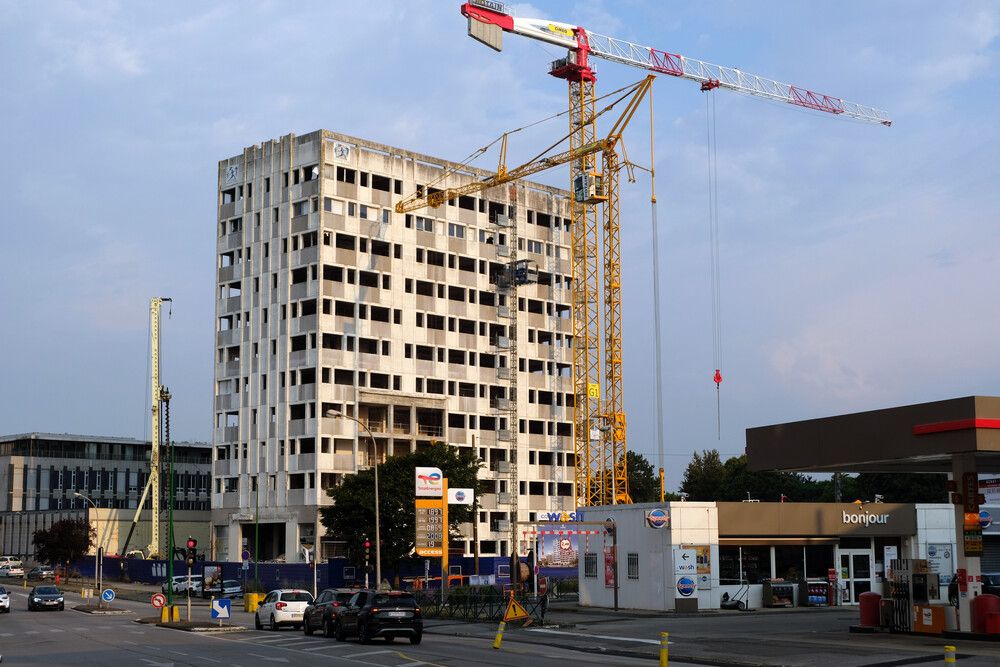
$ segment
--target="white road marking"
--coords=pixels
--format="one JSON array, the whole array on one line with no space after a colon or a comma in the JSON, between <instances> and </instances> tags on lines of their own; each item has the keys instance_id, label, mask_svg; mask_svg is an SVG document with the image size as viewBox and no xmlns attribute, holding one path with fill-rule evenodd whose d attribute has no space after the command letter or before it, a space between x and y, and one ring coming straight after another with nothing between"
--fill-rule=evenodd
<instances>
[{"instance_id":1,"label":"white road marking","mask_svg":"<svg viewBox=\"0 0 1000 667\"><path fill-rule=\"evenodd\" d=\"M193 656L199 660L204 660L212 662L220 662L222 661L212 658L210 658L206 656Z\"/></svg>"},{"instance_id":2,"label":"white road marking","mask_svg":"<svg viewBox=\"0 0 1000 667\"><path fill-rule=\"evenodd\" d=\"M53 633L60 633L65 632L63 629L55 628L51 628L49 631Z\"/></svg>"},{"instance_id":3,"label":"white road marking","mask_svg":"<svg viewBox=\"0 0 1000 667\"><path fill-rule=\"evenodd\" d=\"M30 635L39 634L39 631L35 630L29 630L31 631L27 631L23 634L27 634Z\"/></svg>"},{"instance_id":4,"label":"white road marking","mask_svg":"<svg viewBox=\"0 0 1000 667\"><path fill-rule=\"evenodd\" d=\"M9 633L9 632L7 633L0 633L0 637L9 637L13 636L13 633Z\"/></svg>"},{"instance_id":5,"label":"white road marking","mask_svg":"<svg viewBox=\"0 0 1000 667\"><path fill-rule=\"evenodd\" d=\"M529 628L525 631L532 632L570 636L578 638L589 638L629 642L642 643L659 645L661 640L655 639L629 638L625 637L588 634L576 632L570 632L538 628Z\"/></svg>"},{"instance_id":6,"label":"white road marking","mask_svg":"<svg viewBox=\"0 0 1000 667\"><path fill-rule=\"evenodd\" d=\"M248 654L266 661L275 662L286 663L289 661L285 658L281 657L270 657L259 654L253 653Z\"/></svg>"},{"instance_id":7,"label":"white road marking","mask_svg":"<svg viewBox=\"0 0 1000 667\"><path fill-rule=\"evenodd\" d=\"M365 657L367 656L383 654L389 653L393 653L393 651L387 650L377 650L379 651L374 651L352 654L347 655L343 657L350 658Z\"/></svg>"}]
</instances>

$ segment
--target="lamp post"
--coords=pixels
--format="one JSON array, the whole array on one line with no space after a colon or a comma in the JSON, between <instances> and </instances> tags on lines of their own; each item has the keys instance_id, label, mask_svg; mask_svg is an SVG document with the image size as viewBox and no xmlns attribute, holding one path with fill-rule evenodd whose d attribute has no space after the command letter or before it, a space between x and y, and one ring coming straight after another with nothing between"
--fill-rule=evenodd
<instances>
[{"instance_id":1,"label":"lamp post","mask_svg":"<svg viewBox=\"0 0 1000 667\"><path fill-rule=\"evenodd\" d=\"M381 585L380 542L379 496L378 475L378 460L377 447L373 436L369 428L362 422L356 418L345 414L339 411L330 409L325 412L326 416L337 418L345 418L353 421L363 428L368 435L373 454L375 504L375 537L376 559L376 589Z\"/></svg>"},{"instance_id":2,"label":"lamp post","mask_svg":"<svg viewBox=\"0 0 1000 667\"><path fill-rule=\"evenodd\" d=\"M99 545L95 545L95 589L100 591L100 588L98 579L99 571ZM75 491L73 495L82 499L91 504L95 511L95 522L97 519L97 507L95 502L87 496L77 491ZM88 532L89 530L89 520L88 522Z\"/></svg>"}]
</instances>

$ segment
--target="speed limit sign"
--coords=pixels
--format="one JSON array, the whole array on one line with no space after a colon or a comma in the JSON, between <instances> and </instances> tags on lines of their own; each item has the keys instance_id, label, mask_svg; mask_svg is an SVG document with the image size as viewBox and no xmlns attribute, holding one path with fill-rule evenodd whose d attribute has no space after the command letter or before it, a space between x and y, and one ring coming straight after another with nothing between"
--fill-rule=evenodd
<instances>
[{"instance_id":1,"label":"speed limit sign","mask_svg":"<svg viewBox=\"0 0 1000 667\"><path fill-rule=\"evenodd\" d=\"M154 593L151 598L151 603L154 608L159 609L165 606L166 602L166 597L161 593Z\"/></svg>"}]
</instances>

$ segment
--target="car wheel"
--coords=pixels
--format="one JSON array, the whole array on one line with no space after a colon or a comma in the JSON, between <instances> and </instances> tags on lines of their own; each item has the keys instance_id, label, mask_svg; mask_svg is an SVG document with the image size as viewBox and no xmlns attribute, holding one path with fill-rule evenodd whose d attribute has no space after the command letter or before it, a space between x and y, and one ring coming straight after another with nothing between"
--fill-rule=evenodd
<instances>
[{"instance_id":1,"label":"car wheel","mask_svg":"<svg viewBox=\"0 0 1000 667\"><path fill-rule=\"evenodd\" d=\"M293 624L293 629L297 631L301 629L301 624Z\"/></svg>"},{"instance_id":2,"label":"car wheel","mask_svg":"<svg viewBox=\"0 0 1000 667\"><path fill-rule=\"evenodd\" d=\"M395 637L392 635L386 635L385 638L386 643L391 643L394 641Z\"/></svg>"},{"instance_id":3,"label":"car wheel","mask_svg":"<svg viewBox=\"0 0 1000 667\"><path fill-rule=\"evenodd\" d=\"M335 629L335 637L338 642L342 642L346 641L346 634L342 625L340 622L337 622Z\"/></svg>"},{"instance_id":4,"label":"car wheel","mask_svg":"<svg viewBox=\"0 0 1000 667\"><path fill-rule=\"evenodd\" d=\"M371 644L372 639L367 623L359 627L359 639L362 644Z\"/></svg>"},{"instance_id":5,"label":"car wheel","mask_svg":"<svg viewBox=\"0 0 1000 667\"><path fill-rule=\"evenodd\" d=\"M414 645L418 645L421 643L422 637L422 633L417 633L417 634L410 636L410 643Z\"/></svg>"},{"instance_id":6,"label":"car wheel","mask_svg":"<svg viewBox=\"0 0 1000 667\"><path fill-rule=\"evenodd\" d=\"M269 626L269 630L273 631L277 631L279 628L273 614L271 614L270 619Z\"/></svg>"},{"instance_id":7,"label":"car wheel","mask_svg":"<svg viewBox=\"0 0 1000 667\"><path fill-rule=\"evenodd\" d=\"M260 621L259 615L255 613L255 618L254 623L256 631L257 630L261 630L264 628L263 627Z\"/></svg>"},{"instance_id":8,"label":"car wheel","mask_svg":"<svg viewBox=\"0 0 1000 667\"><path fill-rule=\"evenodd\" d=\"M310 625L308 619L304 619L302 626L302 630L306 636L310 636L313 634L313 630Z\"/></svg>"},{"instance_id":9,"label":"car wheel","mask_svg":"<svg viewBox=\"0 0 1000 667\"><path fill-rule=\"evenodd\" d=\"M324 624L324 636L328 638L334 637L335 633L334 626L331 620L327 619Z\"/></svg>"},{"instance_id":10,"label":"car wheel","mask_svg":"<svg viewBox=\"0 0 1000 667\"><path fill-rule=\"evenodd\" d=\"M63 611L64 609L64 604L60 604L58 608L59 611Z\"/></svg>"}]
</instances>

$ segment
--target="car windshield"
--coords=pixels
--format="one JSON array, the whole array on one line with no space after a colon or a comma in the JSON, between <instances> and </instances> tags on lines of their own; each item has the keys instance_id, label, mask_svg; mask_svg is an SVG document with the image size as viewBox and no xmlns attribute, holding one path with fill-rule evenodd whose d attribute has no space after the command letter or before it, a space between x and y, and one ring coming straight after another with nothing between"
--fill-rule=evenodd
<instances>
[{"instance_id":1,"label":"car windshield","mask_svg":"<svg viewBox=\"0 0 1000 667\"><path fill-rule=\"evenodd\" d=\"M7 594L7 591L5 587L1 586L0 587L0 595Z\"/></svg>"},{"instance_id":2,"label":"car windshield","mask_svg":"<svg viewBox=\"0 0 1000 667\"><path fill-rule=\"evenodd\" d=\"M340 603L346 603L353 597L353 593L349 592L344 593L338 593L335 598L336 601Z\"/></svg>"},{"instance_id":3,"label":"car windshield","mask_svg":"<svg viewBox=\"0 0 1000 667\"><path fill-rule=\"evenodd\" d=\"M412 596L404 595L379 594L375 596L374 605L379 606L391 606L413 608L416 606L415 600Z\"/></svg>"},{"instance_id":4,"label":"car windshield","mask_svg":"<svg viewBox=\"0 0 1000 667\"><path fill-rule=\"evenodd\" d=\"M308 592L298 591L286 592L281 594L280 599L287 602L304 602L311 603L313 600L312 596Z\"/></svg>"},{"instance_id":5,"label":"car windshield","mask_svg":"<svg viewBox=\"0 0 1000 667\"><path fill-rule=\"evenodd\" d=\"M1000 574L986 574L982 576L984 581L987 585L996 586L1000 586Z\"/></svg>"},{"instance_id":6,"label":"car windshield","mask_svg":"<svg viewBox=\"0 0 1000 667\"><path fill-rule=\"evenodd\" d=\"M40 587L36 589L36 594L43 595L57 595L60 593L58 589L54 587L50 586Z\"/></svg>"}]
</instances>

